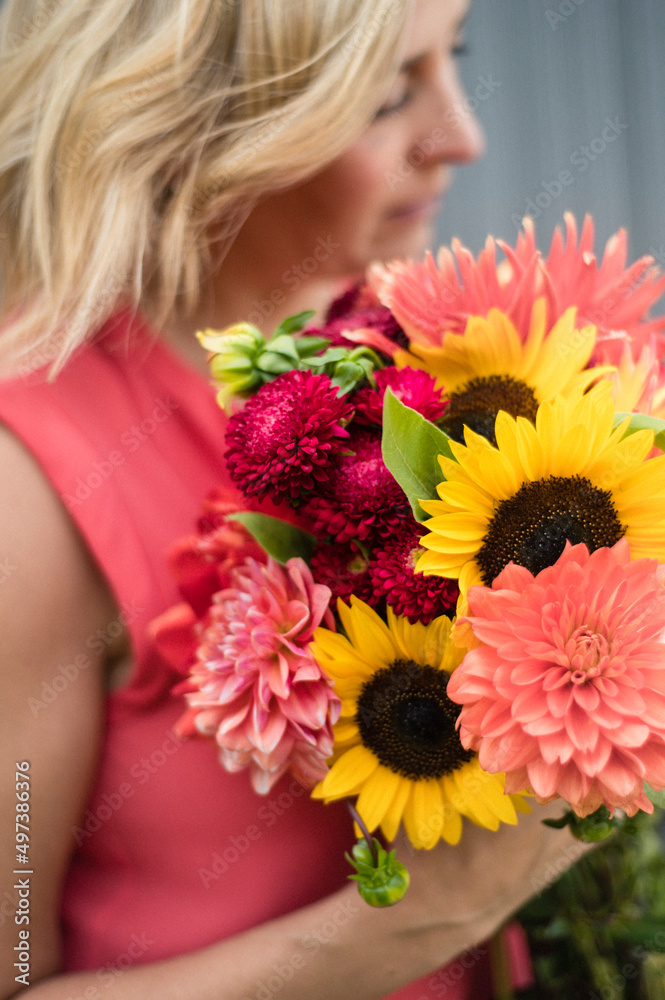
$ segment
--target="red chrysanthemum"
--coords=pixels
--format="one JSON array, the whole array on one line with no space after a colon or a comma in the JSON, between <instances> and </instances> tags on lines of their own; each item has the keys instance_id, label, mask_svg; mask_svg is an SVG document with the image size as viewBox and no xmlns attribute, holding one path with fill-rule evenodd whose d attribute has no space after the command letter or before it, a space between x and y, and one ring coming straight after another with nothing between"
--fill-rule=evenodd
<instances>
[{"instance_id":1,"label":"red chrysanthemum","mask_svg":"<svg viewBox=\"0 0 665 1000\"><path fill-rule=\"evenodd\" d=\"M316 537L323 538L329 536L338 542L381 538L394 530L410 509L405 494L383 462L380 434L369 430L353 430L347 446L348 454L338 455L324 494L310 497L303 506L302 512Z\"/></svg>"},{"instance_id":2,"label":"red chrysanthemum","mask_svg":"<svg viewBox=\"0 0 665 1000\"><path fill-rule=\"evenodd\" d=\"M229 447L226 458L230 474L246 496L271 496L277 504L283 499L297 501L303 493L316 489L328 481L334 456L347 446L348 432L343 428L353 412L347 399L339 396L327 376L294 370L286 373L262 387L228 423L226 438Z\"/></svg>"},{"instance_id":3,"label":"red chrysanthemum","mask_svg":"<svg viewBox=\"0 0 665 1000\"><path fill-rule=\"evenodd\" d=\"M390 388L398 399L407 406L421 414L428 420L435 423L441 419L448 404L447 400L443 399L441 390L436 390L436 379L424 371L410 368L401 368L390 367L374 372L373 377L376 383L375 389L366 386L353 394L352 402L356 409L355 420L359 423L372 424L381 427L383 406L386 388Z\"/></svg>"},{"instance_id":4,"label":"red chrysanthemum","mask_svg":"<svg viewBox=\"0 0 665 1000\"><path fill-rule=\"evenodd\" d=\"M381 600L381 595L375 593L374 587L369 571L369 559L352 543L350 544L318 544L310 561L310 567L316 581L328 587L331 592L331 608L336 608L338 598L348 603L352 594L375 608Z\"/></svg>"},{"instance_id":5,"label":"red chrysanthemum","mask_svg":"<svg viewBox=\"0 0 665 1000\"><path fill-rule=\"evenodd\" d=\"M447 685L449 698L463 706L458 723L463 746L478 751L481 767L490 772L506 772L505 792L530 790L540 802L563 797L581 817L591 813L604 803L610 811L617 807L632 815L639 809L649 812L653 809L642 788L645 781L658 789L665 787L665 606L664 567L649 559L631 560L628 540L622 539L611 548L603 547L590 554L585 544L568 545L557 562L534 576L525 568L510 562L489 587L476 586L469 589L470 624L478 646L471 648Z\"/></svg>"},{"instance_id":6,"label":"red chrysanthemum","mask_svg":"<svg viewBox=\"0 0 665 1000\"><path fill-rule=\"evenodd\" d=\"M412 518L404 521L399 529L384 540L373 552L369 570L376 596L382 596L398 616L407 618L412 623L419 621L426 625L439 615L452 615L460 592L456 581L437 576L427 576L415 572L416 561L424 551L419 544L419 539L427 531Z\"/></svg>"}]
</instances>

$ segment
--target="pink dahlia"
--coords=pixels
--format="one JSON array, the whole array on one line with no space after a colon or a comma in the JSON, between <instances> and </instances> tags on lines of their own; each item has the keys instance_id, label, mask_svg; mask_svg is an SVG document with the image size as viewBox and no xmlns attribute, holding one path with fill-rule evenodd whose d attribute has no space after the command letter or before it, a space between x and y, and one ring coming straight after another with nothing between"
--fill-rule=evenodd
<instances>
[{"instance_id":1,"label":"pink dahlia","mask_svg":"<svg viewBox=\"0 0 665 1000\"><path fill-rule=\"evenodd\" d=\"M555 230L543 269L542 293L547 296L549 317L554 320L572 305L578 308L578 327L591 322L598 328L596 361L601 356L612 363L620 352L622 340L631 343L637 353L655 334L659 335L659 351L662 355L662 332L665 327L665 318L649 319L648 312L665 290L665 278L654 265L654 258L646 254L627 268L628 242L626 230L622 228L607 241L601 262L593 255L594 227L591 216L585 216L578 244L576 222L571 213L564 215L566 231L566 240L558 226ZM516 259L529 259L536 249L533 223L529 219L524 226L524 237L517 241Z\"/></svg>"},{"instance_id":2,"label":"pink dahlia","mask_svg":"<svg viewBox=\"0 0 665 1000\"><path fill-rule=\"evenodd\" d=\"M441 419L448 404L442 397L442 390L436 390L436 379L424 371L410 368L401 368L390 367L373 372L376 388L364 387L353 394L352 401L356 409L355 420L359 423L372 424L382 427L382 415L385 392L387 387L406 405L423 415L426 419L435 423Z\"/></svg>"},{"instance_id":3,"label":"pink dahlia","mask_svg":"<svg viewBox=\"0 0 665 1000\"><path fill-rule=\"evenodd\" d=\"M343 426L352 417L352 409L347 399L340 397L327 376L293 369L263 386L228 423L226 437L229 447L226 458L231 477L238 483L244 495L261 497L268 494L278 503L283 499L297 501L301 494L319 487L329 479L333 457L346 447L348 433Z\"/></svg>"},{"instance_id":4,"label":"pink dahlia","mask_svg":"<svg viewBox=\"0 0 665 1000\"><path fill-rule=\"evenodd\" d=\"M310 496L301 509L302 514L311 530L319 539L330 537L337 542L382 538L397 527L410 510L406 496L383 462L380 433L370 430L353 430L347 446L348 453L337 456L335 465L325 490L319 496Z\"/></svg>"},{"instance_id":5,"label":"pink dahlia","mask_svg":"<svg viewBox=\"0 0 665 1000\"><path fill-rule=\"evenodd\" d=\"M486 316L493 307L507 315L525 340L528 335L534 300L544 296L547 308L546 329L550 329L571 305L577 308L577 325L594 324L598 330L598 347L604 358L612 362L616 346L626 341L634 343L637 351L665 326L665 317L649 320L646 314L665 290L665 277L659 274L652 257L644 256L627 268L627 234L621 229L608 241L600 264L593 252L594 230L592 218L586 215L579 240L574 216L565 214L566 237L556 228L547 256L541 255L536 245L533 221L526 217L514 248L489 236L477 258L457 240L439 250L436 259L429 253L423 262L399 261L371 269L370 280L380 300L391 310L412 343L438 347L445 332L463 332L470 315ZM496 262L497 246L504 252L506 260Z\"/></svg>"},{"instance_id":6,"label":"pink dahlia","mask_svg":"<svg viewBox=\"0 0 665 1000\"><path fill-rule=\"evenodd\" d=\"M665 568L647 559L630 560L629 544L624 538L611 548L599 548L590 555L585 545L567 546L557 563L534 576L525 568L510 563L489 587L474 586L469 590L469 622L479 646L471 648L447 685L450 698L463 706L458 723L463 746L478 751L480 766L490 772L507 772L505 792L530 790L541 803L562 796L580 816L588 815L604 803L612 812L617 806L632 816L639 808L651 813L652 807L643 790L644 781L661 790L665 785L665 590L663 583Z\"/></svg>"},{"instance_id":7,"label":"pink dahlia","mask_svg":"<svg viewBox=\"0 0 665 1000\"><path fill-rule=\"evenodd\" d=\"M341 599L348 603L352 594L374 608L380 601L380 595L376 595L369 571L369 559L353 543L328 545L324 543L317 546L310 561L310 567L315 579L329 588L331 592L331 608L336 608L337 600Z\"/></svg>"},{"instance_id":8,"label":"pink dahlia","mask_svg":"<svg viewBox=\"0 0 665 1000\"><path fill-rule=\"evenodd\" d=\"M216 595L191 671L186 696L190 708L177 727L182 735L197 732L215 737L220 749L221 764L232 773L250 767L253 788L264 795L287 770L306 786L311 786L327 773L326 760L333 748L332 725L339 717L340 701L308 648L313 632L321 624L335 628L328 606L331 591L315 582L303 559L291 559L284 568L270 559L265 566L251 559L232 572L232 586Z\"/></svg>"},{"instance_id":9,"label":"pink dahlia","mask_svg":"<svg viewBox=\"0 0 665 1000\"><path fill-rule=\"evenodd\" d=\"M420 547L419 540L427 531L413 519L405 518L399 528L384 540L373 552L369 570L376 597L382 597L398 616L407 618L412 623L419 621L426 625L439 616L454 613L459 593L457 581L434 575L425 576L415 572L416 561L426 551Z\"/></svg>"}]
</instances>

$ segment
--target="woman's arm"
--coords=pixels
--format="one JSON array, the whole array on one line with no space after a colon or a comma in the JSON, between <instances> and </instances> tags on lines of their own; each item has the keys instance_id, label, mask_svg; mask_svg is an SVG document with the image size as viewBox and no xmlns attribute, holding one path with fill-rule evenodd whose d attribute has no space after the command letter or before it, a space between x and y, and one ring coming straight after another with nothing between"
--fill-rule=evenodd
<instances>
[{"instance_id":1,"label":"woman's arm","mask_svg":"<svg viewBox=\"0 0 665 1000\"><path fill-rule=\"evenodd\" d=\"M1 996L10 996L18 987L14 962L20 929L29 930L32 978L37 979L59 968L58 898L73 843L72 830L84 809L99 750L103 702L102 663L90 656L88 669L62 672L87 650L86 639L113 616L113 603L68 515L32 457L12 435L0 427L0 467L4 470L0 492L0 682L2 693L0 713L0 789L2 824L0 843L0 938L3 960L0 964ZM29 762L29 865L21 865L16 849L17 789L16 762ZM29 923L15 923L15 885L21 877L12 873L21 868L29 869Z\"/></svg>"},{"instance_id":2,"label":"woman's arm","mask_svg":"<svg viewBox=\"0 0 665 1000\"><path fill-rule=\"evenodd\" d=\"M280 1000L376 1000L486 939L546 878L553 865L561 871L575 855L568 833L543 827L538 817L521 816L519 826L494 833L467 825L460 846L413 852L403 843L400 852L410 869L413 885L400 905L377 911L362 902L353 883L321 901L222 942L181 957L130 969L109 983L93 971L60 976L59 893L73 845L72 831L84 809L99 754L104 694L104 663L99 660L69 678L59 669L90 649L85 640L117 616L117 609L68 516L29 454L7 432L0 432L0 466L6 471L0 500L0 626L2 630L2 687L0 739L3 750L0 789L3 823L0 876L1 1000L19 992L32 1000L170 1000L240 1000L265 996L269 981L281 980ZM15 848L16 762L30 761L29 924L15 922L14 885L24 876L12 874L21 867ZM20 928L30 930L30 988L18 984L14 964Z\"/></svg>"},{"instance_id":3,"label":"woman's arm","mask_svg":"<svg viewBox=\"0 0 665 1000\"><path fill-rule=\"evenodd\" d=\"M553 871L562 872L579 852L566 833L545 828L537 817L521 817L518 829L504 828L497 833L470 827L464 833L461 847L442 845L431 851L419 851L408 859L413 884L403 901L391 908L377 911L363 902L352 884L317 903L200 951L166 961L130 968L106 987L93 972L49 978L28 991L29 1000L66 1000L84 997L88 1000L260 1000L270 995L279 979L280 1000L377 1000L468 950L472 961L475 947L485 940L520 904L548 881Z\"/></svg>"}]
</instances>

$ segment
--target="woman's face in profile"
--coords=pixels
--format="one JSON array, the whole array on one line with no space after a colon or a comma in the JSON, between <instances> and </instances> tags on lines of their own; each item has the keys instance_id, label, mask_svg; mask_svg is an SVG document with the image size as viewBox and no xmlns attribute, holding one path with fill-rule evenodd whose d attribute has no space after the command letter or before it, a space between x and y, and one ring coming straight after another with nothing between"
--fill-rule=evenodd
<instances>
[{"instance_id":1,"label":"woman's face in profile","mask_svg":"<svg viewBox=\"0 0 665 1000\"><path fill-rule=\"evenodd\" d=\"M310 258L317 247L322 248L316 256L321 266L316 278L345 276L362 272L372 260L420 255L432 240L433 224L451 182L452 166L473 161L483 152L483 135L464 94L458 75L457 58L463 42L463 24L469 0L415 0L401 71L390 87L378 115L355 144L320 173L297 187L268 197L255 207L238 238L236 250L261 247L261 257L271 244L282 261Z\"/></svg>"}]
</instances>

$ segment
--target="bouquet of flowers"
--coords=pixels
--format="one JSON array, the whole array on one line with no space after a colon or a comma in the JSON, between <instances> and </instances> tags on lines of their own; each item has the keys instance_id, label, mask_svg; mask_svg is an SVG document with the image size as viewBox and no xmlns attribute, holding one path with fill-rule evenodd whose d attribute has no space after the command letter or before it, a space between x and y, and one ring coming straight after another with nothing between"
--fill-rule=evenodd
<instances>
[{"instance_id":1,"label":"bouquet of flowers","mask_svg":"<svg viewBox=\"0 0 665 1000\"><path fill-rule=\"evenodd\" d=\"M597 840L620 818L651 812L665 781L665 395L660 361L665 320L646 316L665 284L647 257L626 268L626 233L611 238L599 263L593 253L593 224L587 216L579 236L572 216L566 216L566 236L557 230L547 255L540 254L528 219L514 247L490 238L477 258L457 242L420 262L400 261L370 268L365 281L332 303L324 324L314 329L310 312L286 320L269 339L251 323L199 334L227 414L227 470L246 500L221 489L208 499L196 534L176 545L171 558L185 601L155 624L159 646L188 674L180 689L188 703L178 731L212 737L226 770L248 770L255 791L265 793L288 771L322 800L356 799L352 811L362 834L352 859L361 891L373 902L391 902L406 889L408 874L371 834L379 830L391 842L401 824L414 848L459 842L464 820L494 830L529 810L528 797L542 804L561 797L570 807L565 819L580 836Z\"/></svg>"}]
</instances>

